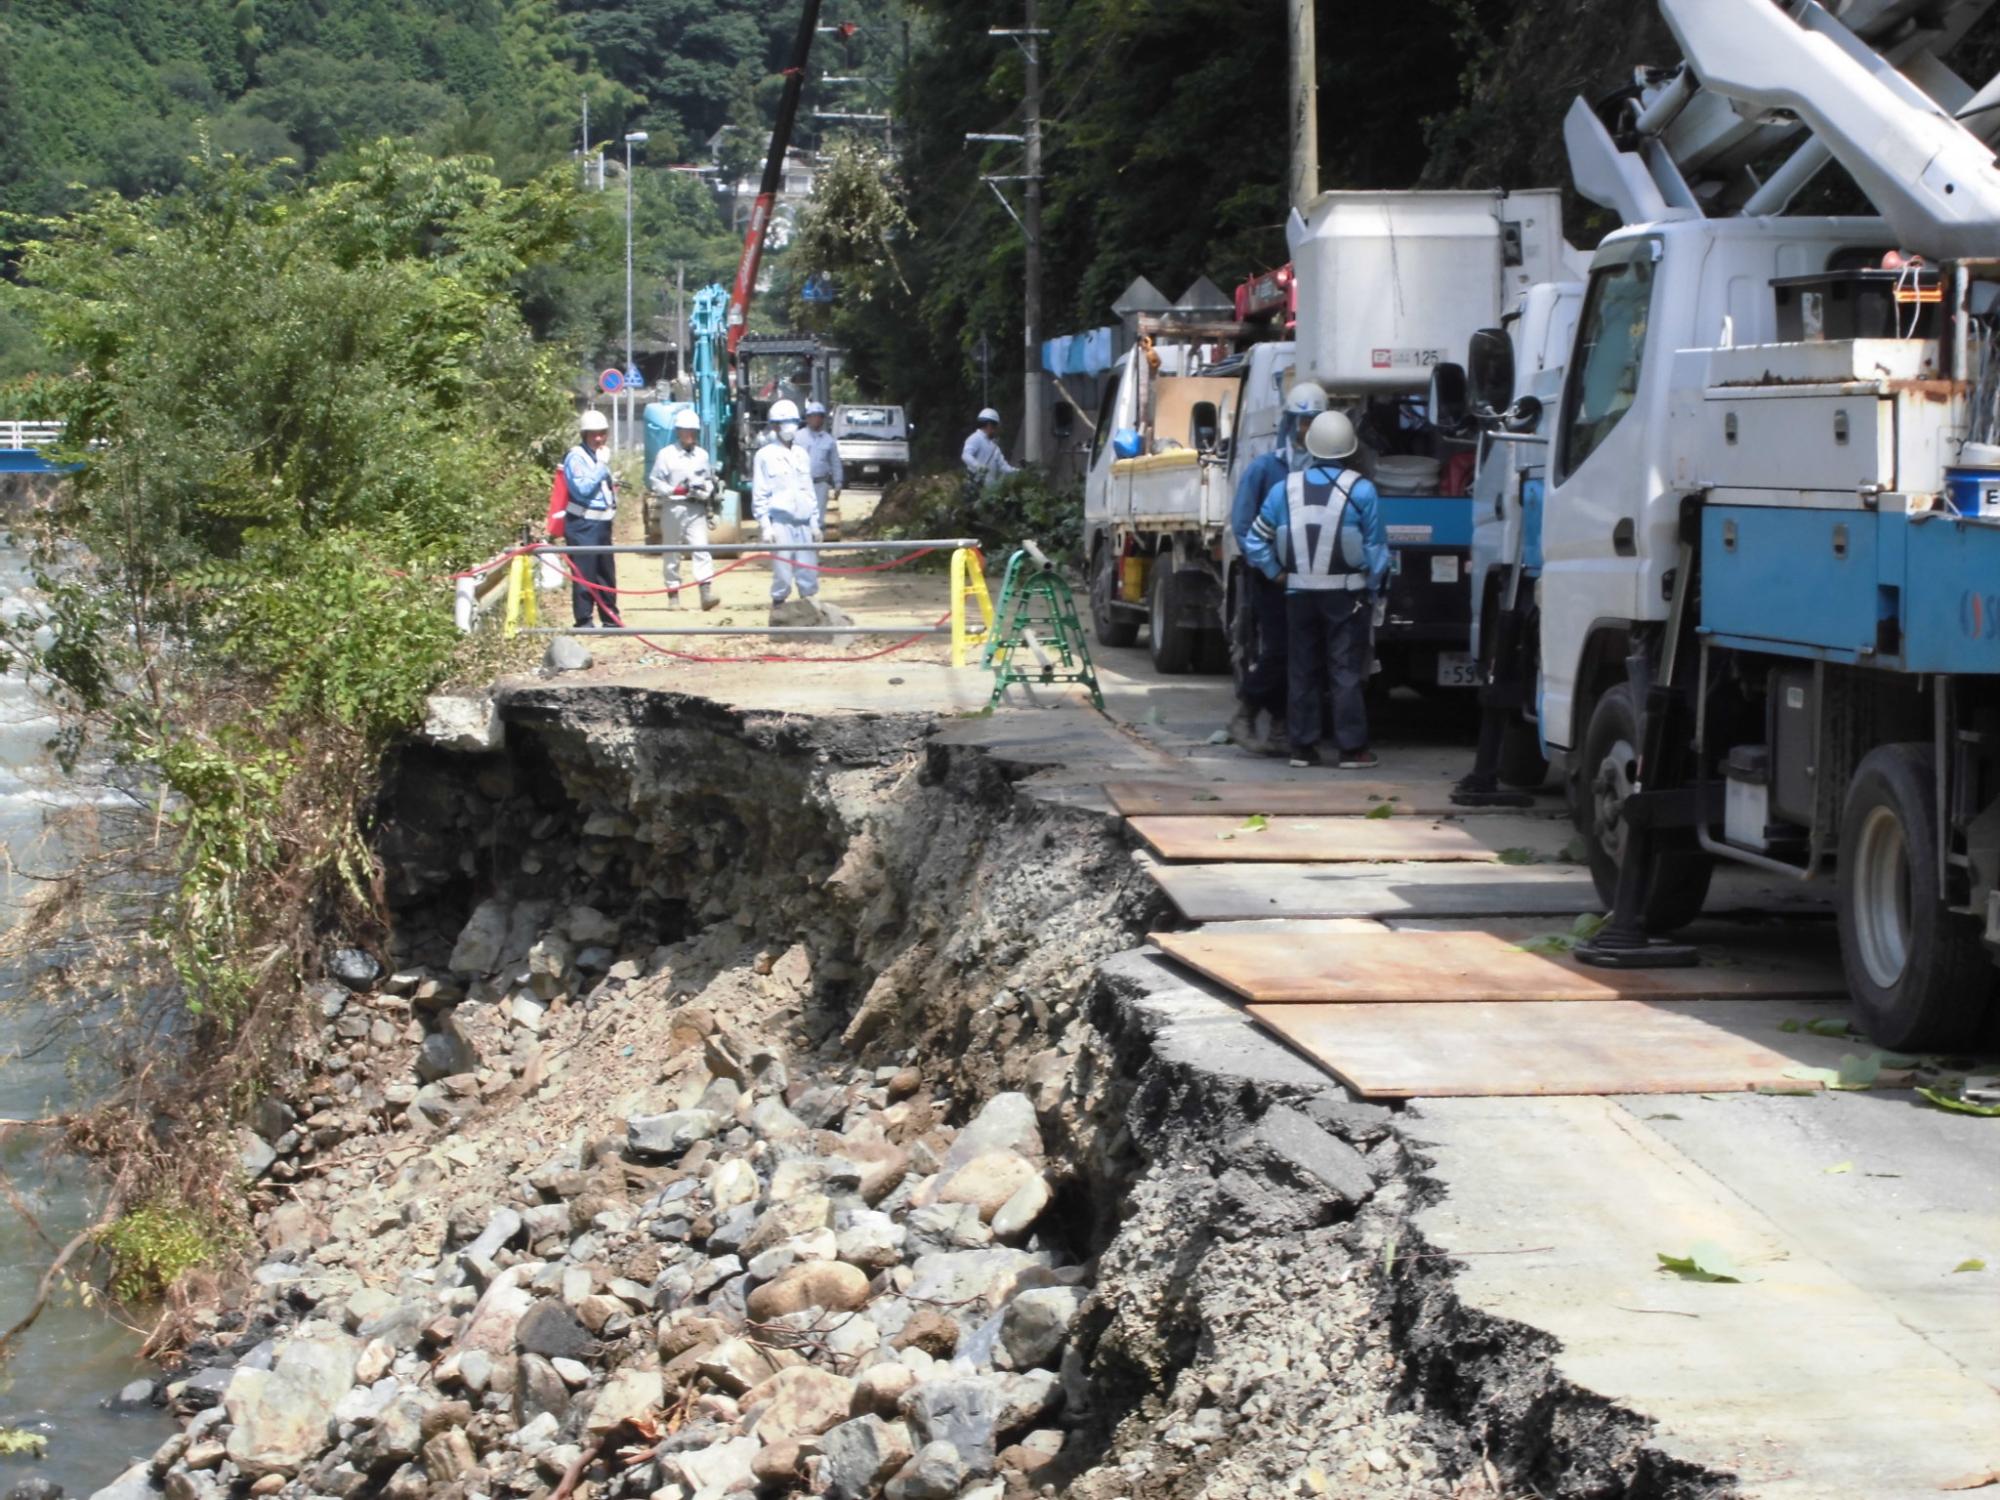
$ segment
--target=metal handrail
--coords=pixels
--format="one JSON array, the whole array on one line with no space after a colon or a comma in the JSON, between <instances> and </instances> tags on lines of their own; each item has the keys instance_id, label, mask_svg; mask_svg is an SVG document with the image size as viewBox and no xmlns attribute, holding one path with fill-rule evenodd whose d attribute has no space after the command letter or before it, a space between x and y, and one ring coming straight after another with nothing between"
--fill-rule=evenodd
<instances>
[{"instance_id":1,"label":"metal handrail","mask_svg":"<svg viewBox=\"0 0 2000 1500\"><path fill-rule=\"evenodd\" d=\"M15 419L0 419L0 448L29 449L51 446L61 441L65 425L59 421L34 421Z\"/></svg>"}]
</instances>

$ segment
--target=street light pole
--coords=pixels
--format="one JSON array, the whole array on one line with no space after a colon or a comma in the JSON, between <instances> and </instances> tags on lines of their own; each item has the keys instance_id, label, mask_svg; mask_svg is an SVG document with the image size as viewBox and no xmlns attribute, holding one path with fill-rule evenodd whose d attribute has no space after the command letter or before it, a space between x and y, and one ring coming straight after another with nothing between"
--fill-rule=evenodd
<instances>
[{"instance_id":1,"label":"street light pole","mask_svg":"<svg viewBox=\"0 0 2000 1500\"><path fill-rule=\"evenodd\" d=\"M643 144L649 139L648 132L629 132L624 136L625 152L625 351L624 374L626 378L626 441L628 448L632 443L632 398L629 393L631 375L634 368L633 294L633 243L632 236L633 214L633 146Z\"/></svg>"}]
</instances>

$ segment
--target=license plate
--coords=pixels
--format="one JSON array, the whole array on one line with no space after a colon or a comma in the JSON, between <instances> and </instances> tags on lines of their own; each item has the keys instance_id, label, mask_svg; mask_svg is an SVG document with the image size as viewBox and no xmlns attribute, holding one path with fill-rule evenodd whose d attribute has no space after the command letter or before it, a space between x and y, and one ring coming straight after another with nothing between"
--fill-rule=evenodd
<instances>
[{"instance_id":1,"label":"license plate","mask_svg":"<svg viewBox=\"0 0 2000 1500\"><path fill-rule=\"evenodd\" d=\"M1470 652L1443 652L1438 655L1436 682L1440 686L1463 687L1478 687L1479 681L1476 658Z\"/></svg>"}]
</instances>

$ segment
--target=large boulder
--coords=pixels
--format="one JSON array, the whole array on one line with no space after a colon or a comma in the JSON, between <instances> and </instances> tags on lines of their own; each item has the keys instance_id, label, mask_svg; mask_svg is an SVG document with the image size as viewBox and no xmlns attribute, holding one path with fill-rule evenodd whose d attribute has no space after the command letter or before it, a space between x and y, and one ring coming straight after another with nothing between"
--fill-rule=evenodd
<instances>
[{"instance_id":1,"label":"large boulder","mask_svg":"<svg viewBox=\"0 0 2000 1500\"><path fill-rule=\"evenodd\" d=\"M986 1153L997 1151L1012 1151L1034 1160L1041 1160L1045 1154L1033 1103L1022 1093L1002 1093L994 1096L958 1135L947 1152L944 1163L945 1170L957 1168Z\"/></svg>"},{"instance_id":2,"label":"large boulder","mask_svg":"<svg viewBox=\"0 0 2000 1500\"><path fill-rule=\"evenodd\" d=\"M634 1157L659 1160L678 1158L697 1142L710 1139L716 1135L724 1123L723 1117L712 1110L688 1109L653 1115L634 1116L627 1119L627 1152Z\"/></svg>"},{"instance_id":3,"label":"large boulder","mask_svg":"<svg viewBox=\"0 0 2000 1500\"><path fill-rule=\"evenodd\" d=\"M999 1340L1015 1370L1023 1370L1053 1364L1068 1336L1068 1331L1087 1294L1081 1288L1057 1286L1021 1292L1008 1303L1002 1317Z\"/></svg>"},{"instance_id":4,"label":"large boulder","mask_svg":"<svg viewBox=\"0 0 2000 1500\"><path fill-rule=\"evenodd\" d=\"M508 933L511 911L508 903L498 900L487 900L480 903L458 936L449 960L449 966L455 972L479 975L491 974L500 967Z\"/></svg>"},{"instance_id":5,"label":"large boulder","mask_svg":"<svg viewBox=\"0 0 2000 1500\"><path fill-rule=\"evenodd\" d=\"M627 1367L614 1373L599 1393L592 1407L586 1429L595 1436L609 1433L626 1421L649 1416L664 1404L664 1383L661 1371Z\"/></svg>"},{"instance_id":6,"label":"large boulder","mask_svg":"<svg viewBox=\"0 0 2000 1500\"><path fill-rule=\"evenodd\" d=\"M854 1381L807 1365L783 1370L747 1393L743 1405L767 1402L753 1430L760 1442L768 1444L818 1435L848 1419L854 1391Z\"/></svg>"},{"instance_id":7,"label":"large boulder","mask_svg":"<svg viewBox=\"0 0 2000 1500\"><path fill-rule=\"evenodd\" d=\"M945 1172L938 1181L933 1195L934 1201L942 1204L965 1203L975 1207L982 1222L990 1224L1000 1209L1019 1193L1041 1178L1036 1165L1018 1152L1001 1150L981 1154Z\"/></svg>"},{"instance_id":8,"label":"large boulder","mask_svg":"<svg viewBox=\"0 0 2000 1500\"><path fill-rule=\"evenodd\" d=\"M238 1368L225 1392L224 1403L232 1428L227 1447L228 1455L242 1473L254 1479L274 1474L290 1477L327 1445L334 1408L353 1385L362 1342L325 1326L287 1341L271 1370Z\"/></svg>"},{"instance_id":9,"label":"large boulder","mask_svg":"<svg viewBox=\"0 0 2000 1500\"><path fill-rule=\"evenodd\" d=\"M834 1500L861 1500L875 1493L877 1485L896 1472L913 1456L912 1437L906 1425L869 1414L833 1427L820 1438L820 1452L824 1460L823 1471L827 1493Z\"/></svg>"},{"instance_id":10,"label":"large boulder","mask_svg":"<svg viewBox=\"0 0 2000 1500\"><path fill-rule=\"evenodd\" d=\"M815 1306L831 1313L848 1312L863 1305L871 1294L868 1274L853 1265L836 1261L811 1261L792 1266L770 1281L752 1290L747 1297L747 1310L751 1318L764 1322Z\"/></svg>"},{"instance_id":11,"label":"large boulder","mask_svg":"<svg viewBox=\"0 0 2000 1500\"><path fill-rule=\"evenodd\" d=\"M985 1379L967 1377L928 1380L916 1386L903 1399L902 1410L913 1432L922 1443L949 1443L972 1472L980 1475L993 1473L996 1462L996 1439L1003 1406L1000 1389Z\"/></svg>"}]
</instances>

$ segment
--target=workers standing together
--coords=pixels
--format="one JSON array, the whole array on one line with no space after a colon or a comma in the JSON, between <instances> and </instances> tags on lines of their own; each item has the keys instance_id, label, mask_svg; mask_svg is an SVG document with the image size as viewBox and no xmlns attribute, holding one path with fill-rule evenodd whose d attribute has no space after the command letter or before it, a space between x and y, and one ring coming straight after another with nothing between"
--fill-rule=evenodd
<instances>
[{"instance_id":1,"label":"workers standing together","mask_svg":"<svg viewBox=\"0 0 2000 1500\"><path fill-rule=\"evenodd\" d=\"M827 427L827 407L817 400L810 400L805 407L805 426L798 439L810 458L810 470L822 528L838 498L838 493L844 486L844 473L835 436Z\"/></svg>"},{"instance_id":2,"label":"workers standing together","mask_svg":"<svg viewBox=\"0 0 2000 1500\"><path fill-rule=\"evenodd\" d=\"M564 537L570 548L611 546L617 505L617 485L605 452L610 422L601 411L586 410L579 421L580 441L566 453L562 466L567 502L564 513ZM568 560L572 571L573 622L577 629L590 628L594 614L603 627L616 627L620 622L614 602L616 587L615 555L608 552L571 552Z\"/></svg>"},{"instance_id":3,"label":"workers standing together","mask_svg":"<svg viewBox=\"0 0 2000 1500\"><path fill-rule=\"evenodd\" d=\"M710 507L718 490L709 455L699 444L700 418L692 408L683 407L673 418L673 440L661 449L648 476L648 506L654 512L647 530L666 545L697 548L689 556L703 611L712 610L720 603L713 590L713 560L709 550ZM663 555L663 576L670 608L680 607L682 553L670 552Z\"/></svg>"},{"instance_id":4,"label":"workers standing together","mask_svg":"<svg viewBox=\"0 0 2000 1500\"><path fill-rule=\"evenodd\" d=\"M967 437L962 448L961 460L970 483L982 488L991 486L1003 476L1017 472L1017 468L1008 462L997 440L1000 418L998 411L989 407L981 410L977 417L974 431Z\"/></svg>"},{"instance_id":5,"label":"workers standing together","mask_svg":"<svg viewBox=\"0 0 2000 1500\"><path fill-rule=\"evenodd\" d=\"M1227 729L1231 740L1255 754L1277 753L1284 733L1287 696L1287 610L1285 586L1254 567L1246 570L1248 619L1238 637L1246 656L1240 682L1238 708ZM1301 381L1288 392L1280 418L1274 448L1254 459L1239 482L1232 500L1230 525L1240 551L1248 555L1249 533L1271 488L1307 465L1303 428L1328 407L1327 395L1315 382ZM1268 731L1260 735L1256 723L1260 713L1268 717Z\"/></svg>"},{"instance_id":6,"label":"workers standing together","mask_svg":"<svg viewBox=\"0 0 2000 1500\"><path fill-rule=\"evenodd\" d=\"M1376 490L1358 470L1344 466L1360 446L1352 422L1342 413L1326 411L1313 418L1305 437L1308 463L1271 486L1244 543L1245 556L1268 580L1284 580L1287 623L1287 724L1291 766L1304 768L1322 763L1317 747L1323 735L1323 702L1330 697L1339 768L1364 770L1380 763L1370 749L1364 687L1370 668L1373 601L1386 584L1391 562Z\"/></svg>"},{"instance_id":7,"label":"workers standing together","mask_svg":"<svg viewBox=\"0 0 2000 1500\"><path fill-rule=\"evenodd\" d=\"M770 625L782 624L780 612L795 584L801 601L809 604L818 591L817 552L799 549L802 543L817 543L822 537L818 498L812 478L811 459L805 445L799 442L800 413L791 400L778 400L767 413L776 440L756 450L753 468L752 503L763 541L772 551L771 606ZM810 612L818 619L816 606Z\"/></svg>"}]
</instances>

